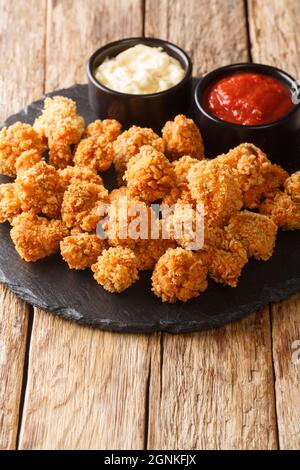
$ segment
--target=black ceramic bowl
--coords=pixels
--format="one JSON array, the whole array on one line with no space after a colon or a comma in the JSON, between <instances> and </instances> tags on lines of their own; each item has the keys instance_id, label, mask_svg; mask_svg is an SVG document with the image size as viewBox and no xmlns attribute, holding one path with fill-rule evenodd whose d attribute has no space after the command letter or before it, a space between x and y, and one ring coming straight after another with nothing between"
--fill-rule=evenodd
<instances>
[{"instance_id":1,"label":"black ceramic bowl","mask_svg":"<svg viewBox=\"0 0 300 470\"><path fill-rule=\"evenodd\" d=\"M102 119L107 118L113 118L119 120L126 129L134 124L146 127L150 127L157 131L160 131L165 122L178 114L187 112L190 106L192 95L192 64L190 59L186 53L177 46L169 42L160 39L139 37L135 38L122 39L108 44L94 52L87 64L87 68L89 95L90 105L98 117ZM173 87L158 93L134 95L115 91L106 87L98 82L94 75L95 68L101 64L106 58L110 58L115 56L121 52L138 44L143 44L154 47L160 47L170 55L178 60L186 72L183 80Z\"/></svg>"},{"instance_id":2,"label":"black ceramic bowl","mask_svg":"<svg viewBox=\"0 0 300 470\"><path fill-rule=\"evenodd\" d=\"M253 143L264 150L273 160L280 161L282 153L287 151L300 129L300 104L295 104L290 112L278 120L264 125L252 125L252 126L236 124L221 120L206 110L204 100L207 89L212 83L228 75L243 72L253 72L271 76L279 80L288 86L292 90L298 89L296 81L287 73L274 67L260 64L248 63L242 63L225 66L217 69L209 73L200 80L195 90L195 101L194 118L201 130L203 137L207 156L211 157L227 151L243 142L248 142Z\"/></svg>"}]
</instances>

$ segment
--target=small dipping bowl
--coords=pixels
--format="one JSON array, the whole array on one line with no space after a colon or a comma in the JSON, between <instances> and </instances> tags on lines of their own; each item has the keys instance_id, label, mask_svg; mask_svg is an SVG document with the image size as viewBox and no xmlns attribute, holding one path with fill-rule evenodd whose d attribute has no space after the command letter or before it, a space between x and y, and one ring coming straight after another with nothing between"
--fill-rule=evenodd
<instances>
[{"instance_id":1,"label":"small dipping bowl","mask_svg":"<svg viewBox=\"0 0 300 470\"><path fill-rule=\"evenodd\" d=\"M150 127L157 132L160 131L167 120L173 119L175 115L183 113L184 115L189 110L192 97L192 63L188 55L179 47L169 42L160 39L138 37L134 38L122 39L108 44L95 51L88 61L87 66L89 101L92 108L97 116L101 119L116 119L121 122L125 129L134 124L143 127ZM160 92L148 94L132 94L115 91L98 82L95 76L94 71L105 59L114 57L123 51L136 45L141 44L153 47L161 47L168 55L177 59L185 71L184 78L176 85L170 88Z\"/></svg>"},{"instance_id":2,"label":"small dipping bowl","mask_svg":"<svg viewBox=\"0 0 300 470\"><path fill-rule=\"evenodd\" d=\"M233 123L220 119L208 111L205 105L205 98L208 88L215 82L225 77L244 72L256 73L272 77L284 84L290 89L292 98L292 92L297 93L299 88L295 79L285 72L275 67L260 64L250 63L242 63L225 66L217 69L207 74L200 80L195 89L195 100L194 119L201 130L206 150L207 157L213 157L225 152L241 143L246 142L252 143L256 145L266 152L269 157L276 161L282 161L286 155L286 153L300 129L300 104L295 104L289 112L278 120L269 123L258 125L245 125Z\"/></svg>"}]
</instances>

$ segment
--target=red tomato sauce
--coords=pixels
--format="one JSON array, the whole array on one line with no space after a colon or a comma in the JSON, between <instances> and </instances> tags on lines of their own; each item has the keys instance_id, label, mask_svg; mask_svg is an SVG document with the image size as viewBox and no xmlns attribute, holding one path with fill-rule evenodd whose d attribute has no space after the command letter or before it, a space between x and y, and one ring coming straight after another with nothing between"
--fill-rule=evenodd
<instances>
[{"instance_id":1,"label":"red tomato sauce","mask_svg":"<svg viewBox=\"0 0 300 470\"><path fill-rule=\"evenodd\" d=\"M229 122L244 125L259 125L269 123L282 117L288 113L294 106L291 97L290 89L280 81L272 77L262 74L242 72L227 76L215 82L209 86L204 96L204 105L209 112L220 119Z\"/></svg>"}]
</instances>

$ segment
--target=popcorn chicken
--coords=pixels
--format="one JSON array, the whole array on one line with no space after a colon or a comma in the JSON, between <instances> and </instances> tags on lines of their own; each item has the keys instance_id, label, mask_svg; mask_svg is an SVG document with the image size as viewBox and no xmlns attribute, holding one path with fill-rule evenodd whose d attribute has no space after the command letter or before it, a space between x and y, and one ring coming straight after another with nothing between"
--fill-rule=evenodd
<instances>
[{"instance_id":1,"label":"popcorn chicken","mask_svg":"<svg viewBox=\"0 0 300 470\"><path fill-rule=\"evenodd\" d=\"M300 229L300 203L294 201L290 195L278 190L271 196L263 201L264 202L260 205L259 212L264 215L270 217L273 222L280 228L284 230L293 230ZM287 187L289 188L289 184Z\"/></svg>"},{"instance_id":2,"label":"popcorn chicken","mask_svg":"<svg viewBox=\"0 0 300 470\"><path fill-rule=\"evenodd\" d=\"M201 259L192 252L179 247L174 249L171 248L166 251L158 261L155 267L152 277L152 289L155 295L162 299L163 302L168 302L173 303L179 300L185 302L199 295L207 289L207 268Z\"/></svg>"},{"instance_id":3,"label":"popcorn chicken","mask_svg":"<svg viewBox=\"0 0 300 470\"><path fill-rule=\"evenodd\" d=\"M59 243L63 238L67 236L68 232L67 228L61 220L49 220L43 217L40 217L32 211L28 212L24 212L13 219L12 224L13 227L10 232L12 240L19 255L27 262L36 261L52 254L59 250Z\"/></svg>"},{"instance_id":4,"label":"popcorn chicken","mask_svg":"<svg viewBox=\"0 0 300 470\"><path fill-rule=\"evenodd\" d=\"M47 146L44 144L43 140L33 127L28 124L17 122L10 127L1 129L0 134L0 173L10 176L16 176L16 169L15 167L17 159L24 151L35 150L41 157Z\"/></svg>"},{"instance_id":5,"label":"popcorn chicken","mask_svg":"<svg viewBox=\"0 0 300 470\"><path fill-rule=\"evenodd\" d=\"M121 292L125 290L138 280L138 266L137 259L133 251L128 248L121 247L113 247L103 251L95 264L93 264L91 268L94 273L95 280L109 292Z\"/></svg>"},{"instance_id":6,"label":"popcorn chicken","mask_svg":"<svg viewBox=\"0 0 300 470\"><path fill-rule=\"evenodd\" d=\"M78 227L85 231L90 232L95 230L99 222L104 216L109 199L108 198L108 192L102 185L86 182L73 182L67 189L64 194L62 206L62 218L68 228L73 228ZM103 210L101 215L101 209Z\"/></svg>"},{"instance_id":7,"label":"popcorn chicken","mask_svg":"<svg viewBox=\"0 0 300 470\"><path fill-rule=\"evenodd\" d=\"M116 140L113 145L114 151L114 164L117 175L119 185L124 184L123 176L127 168L127 164L130 159L139 152L140 148L145 145L151 145L156 150L160 152L164 152L164 144L162 139L150 128L143 128L136 126L132 126L131 128L123 132Z\"/></svg>"},{"instance_id":8,"label":"popcorn chicken","mask_svg":"<svg viewBox=\"0 0 300 470\"><path fill-rule=\"evenodd\" d=\"M171 161L176 160L185 155L201 160L204 158L204 147L200 131L192 119L190 119L183 115L177 115L173 121L168 121L162 130L163 139L165 146L167 156Z\"/></svg>"},{"instance_id":9,"label":"popcorn chicken","mask_svg":"<svg viewBox=\"0 0 300 470\"><path fill-rule=\"evenodd\" d=\"M232 238L241 242L241 243L247 252L247 257L253 257L257 259L268 260L272 255L275 246L277 230L277 227L274 222L264 215L258 214L248 211L241 211L233 215L230 219L229 224L226 228L226 233Z\"/></svg>"},{"instance_id":10,"label":"popcorn chicken","mask_svg":"<svg viewBox=\"0 0 300 470\"><path fill-rule=\"evenodd\" d=\"M131 197L135 197L149 203L159 199L166 195L174 185L175 176L172 166L163 153L159 152L150 146L142 146L139 153L129 160L124 178L127 182L128 192Z\"/></svg>"},{"instance_id":11,"label":"popcorn chicken","mask_svg":"<svg viewBox=\"0 0 300 470\"><path fill-rule=\"evenodd\" d=\"M98 184L103 186L103 181L101 177L93 170L87 167L71 166L67 166L66 168L58 170L58 174L59 174L62 185L65 191L69 185L73 183L77 183L86 182Z\"/></svg>"},{"instance_id":12,"label":"popcorn chicken","mask_svg":"<svg viewBox=\"0 0 300 470\"><path fill-rule=\"evenodd\" d=\"M97 137L93 136L83 139L78 145L74 157L74 163L79 166L85 166L90 168L96 171L102 172L108 170L112 163L114 155L112 143L108 141L105 135Z\"/></svg>"},{"instance_id":13,"label":"popcorn chicken","mask_svg":"<svg viewBox=\"0 0 300 470\"><path fill-rule=\"evenodd\" d=\"M85 269L89 267L96 262L98 257L107 246L107 243L95 234L83 233L78 233L80 234L68 236L60 242L60 246L61 254L63 258L67 263L70 269L74 269L81 270Z\"/></svg>"},{"instance_id":14,"label":"popcorn chicken","mask_svg":"<svg viewBox=\"0 0 300 470\"><path fill-rule=\"evenodd\" d=\"M104 120L96 120L88 125L84 133L84 137L96 137L105 136L110 143L117 139L121 132L121 124L117 120L111 119L106 119Z\"/></svg>"},{"instance_id":15,"label":"popcorn chicken","mask_svg":"<svg viewBox=\"0 0 300 470\"><path fill-rule=\"evenodd\" d=\"M298 171L289 176L285 181L284 186L284 190L286 194L288 194L295 203L300 203L300 171Z\"/></svg>"},{"instance_id":16,"label":"popcorn chicken","mask_svg":"<svg viewBox=\"0 0 300 470\"><path fill-rule=\"evenodd\" d=\"M7 221L11 222L13 218L21 212L21 204L16 192L14 183L9 183L5 184L0 184L0 224Z\"/></svg>"},{"instance_id":17,"label":"popcorn chicken","mask_svg":"<svg viewBox=\"0 0 300 470\"><path fill-rule=\"evenodd\" d=\"M41 154L35 149L30 149L32 150L24 151L16 160L15 167L17 175L27 170L32 167L37 163L38 163L43 160Z\"/></svg>"}]
</instances>

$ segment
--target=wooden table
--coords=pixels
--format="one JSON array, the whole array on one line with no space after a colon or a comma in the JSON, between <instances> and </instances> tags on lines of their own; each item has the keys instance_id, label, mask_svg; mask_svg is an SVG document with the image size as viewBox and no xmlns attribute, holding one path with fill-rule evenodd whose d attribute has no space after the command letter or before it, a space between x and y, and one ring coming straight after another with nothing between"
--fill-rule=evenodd
<instances>
[{"instance_id":1,"label":"wooden table","mask_svg":"<svg viewBox=\"0 0 300 470\"><path fill-rule=\"evenodd\" d=\"M264 449L300 449L300 294L278 305L271 305L240 322L214 331L184 335L157 334L147 335L114 334L77 326L33 308L17 298L4 287L0 285L0 449L7 449ZM0 42L1 64L0 93L0 120L50 91L79 82L86 82L85 62L92 51L109 41L122 37L147 35L169 39L184 48L193 58L195 75L225 64L250 60L277 65L300 79L300 15L299 0L64 0L0 0Z\"/></svg>"}]
</instances>

